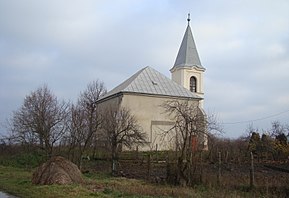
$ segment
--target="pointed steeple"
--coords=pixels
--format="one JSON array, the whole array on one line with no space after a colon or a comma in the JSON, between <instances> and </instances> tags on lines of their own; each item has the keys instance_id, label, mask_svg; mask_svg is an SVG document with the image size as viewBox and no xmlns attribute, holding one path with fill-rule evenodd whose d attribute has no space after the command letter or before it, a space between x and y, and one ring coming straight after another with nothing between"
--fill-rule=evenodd
<instances>
[{"instance_id":1,"label":"pointed steeple","mask_svg":"<svg viewBox=\"0 0 289 198\"><path fill-rule=\"evenodd\" d=\"M201 64L199 56L196 47L190 26L190 16L189 14L187 19L188 23L177 57L175 63L173 67L170 71L172 76L172 80L185 88L190 91L197 94L199 97L204 98L204 82L203 84L205 68ZM203 102L200 102L200 107L203 107Z\"/></svg>"},{"instance_id":2,"label":"pointed steeple","mask_svg":"<svg viewBox=\"0 0 289 198\"><path fill-rule=\"evenodd\" d=\"M172 69L179 67L196 67L200 69L205 69L201 64L199 56L197 50L192 33L190 26L190 14L188 14L188 20L187 18L188 23L182 42L174 65Z\"/></svg>"}]
</instances>

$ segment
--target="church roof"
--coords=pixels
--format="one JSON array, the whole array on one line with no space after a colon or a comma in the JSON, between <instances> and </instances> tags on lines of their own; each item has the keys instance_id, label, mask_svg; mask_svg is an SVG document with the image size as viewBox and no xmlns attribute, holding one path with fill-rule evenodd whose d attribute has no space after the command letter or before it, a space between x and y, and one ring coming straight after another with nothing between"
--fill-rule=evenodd
<instances>
[{"instance_id":1,"label":"church roof","mask_svg":"<svg viewBox=\"0 0 289 198\"><path fill-rule=\"evenodd\" d=\"M199 56L197 50L192 33L191 29L189 24L190 18L188 18L188 25L185 32L181 45L179 49L177 57L174 64L173 68L178 67L191 67L195 66L201 69L205 69L201 64Z\"/></svg>"},{"instance_id":2,"label":"church roof","mask_svg":"<svg viewBox=\"0 0 289 198\"><path fill-rule=\"evenodd\" d=\"M177 97L193 98L198 99L202 99L202 98L191 92L162 74L151 67L147 66L136 73L129 78L125 81L110 91L102 98L100 100L104 99L119 93L137 93L142 94L157 95Z\"/></svg>"}]
</instances>

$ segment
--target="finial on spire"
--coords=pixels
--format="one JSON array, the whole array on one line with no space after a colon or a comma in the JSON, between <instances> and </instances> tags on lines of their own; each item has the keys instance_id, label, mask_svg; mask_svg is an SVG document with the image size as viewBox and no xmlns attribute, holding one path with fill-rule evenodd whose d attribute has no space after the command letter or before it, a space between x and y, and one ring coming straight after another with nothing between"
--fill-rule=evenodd
<instances>
[{"instance_id":1,"label":"finial on spire","mask_svg":"<svg viewBox=\"0 0 289 198\"><path fill-rule=\"evenodd\" d=\"M188 19L187 17L188 24L188 26L191 19L190 18L190 13L188 13Z\"/></svg>"}]
</instances>

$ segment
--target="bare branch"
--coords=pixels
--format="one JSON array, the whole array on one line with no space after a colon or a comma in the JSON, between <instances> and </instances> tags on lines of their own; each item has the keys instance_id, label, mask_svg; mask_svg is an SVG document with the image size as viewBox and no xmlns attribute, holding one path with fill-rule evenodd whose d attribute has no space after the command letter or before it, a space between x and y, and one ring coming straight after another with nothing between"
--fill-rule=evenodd
<instances>
[{"instance_id":1,"label":"bare branch","mask_svg":"<svg viewBox=\"0 0 289 198\"><path fill-rule=\"evenodd\" d=\"M102 128L104 132L104 135L109 143L110 143L110 147L112 156L112 170L114 174L117 170L115 161L118 159L118 152L122 145L124 145L128 148L131 148L135 144L142 144L146 138L145 133L143 133L135 118L127 108L114 106L110 106L105 110L104 115L104 121L102 125Z\"/></svg>"}]
</instances>

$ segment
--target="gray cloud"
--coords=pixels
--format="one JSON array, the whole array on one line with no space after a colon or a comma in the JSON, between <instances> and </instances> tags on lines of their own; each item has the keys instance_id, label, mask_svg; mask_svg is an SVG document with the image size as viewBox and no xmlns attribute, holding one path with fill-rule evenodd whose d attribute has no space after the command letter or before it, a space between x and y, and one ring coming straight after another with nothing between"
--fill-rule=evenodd
<instances>
[{"instance_id":1,"label":"gray cloud","mask_svg":"<svg viewBox=\"0 0 289 198\"><path fill-rule=\"evenodd\" d=\"M288 92L289 76L289 59L288 55L289 43L289 4L286 0L276 1L233 1L225 0L211 1L207 0L199 2L189 1L176 2L168 0L154 1L134 1L130 0L122 1L75 1L60 0L44 1L30 0L26 1L4 0L0 2L0 118L1 123L15 110L20 106L25 96L38 87L45 83L62 99L75 100L90 81L97 79L103 80L109 89L117 85L141 68L149 65L170 77L169 70L173 65L186 25L186 13L191 12L191 25L202 63L206 67L205 78L205 104L206 110L216 112L222 122L236 122L244 120L251 120L280 112L289 109L289 96ZM232 125L225 125L226 136L237 137L244 132L248 123ZM268 128L271 121L277 119L286 122L289 115L285 113L277 117L253 123L260 128Z\"/></svg>"}]
</instances>

